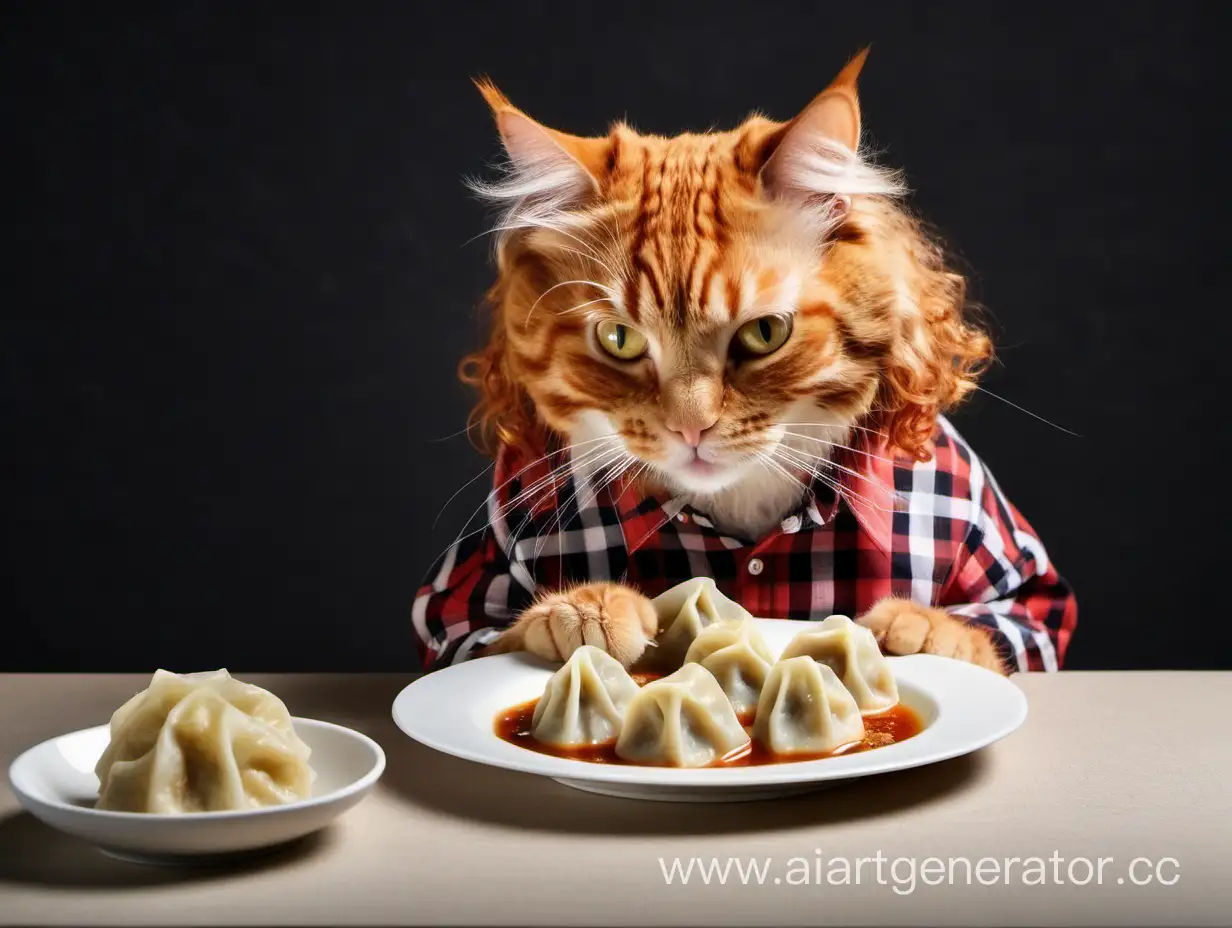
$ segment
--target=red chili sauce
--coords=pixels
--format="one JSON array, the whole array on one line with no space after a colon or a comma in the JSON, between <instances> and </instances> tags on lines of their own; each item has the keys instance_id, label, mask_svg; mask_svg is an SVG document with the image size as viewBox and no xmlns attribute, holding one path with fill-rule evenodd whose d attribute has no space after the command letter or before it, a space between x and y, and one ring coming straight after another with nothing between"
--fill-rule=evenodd
<instances>
[{"instance_id":1,"label":"red chili sauce","mask_svg":"<svg viewBox=\"0 0 1232 928\"><path fill-rule=\"evenodd\" d=\"M919 715L907 706L899 704L886 710L863 717L865 732L862 740L846 744L828 753L781 755L772 753L755 740L739 752L723 758L711 766L720 767L746 767L811 760L872 750L905 740L919 733L924 727ZM632 763L617 756L614 741L574 748L560 747L539 742L531 735L532 719L538 699L508 708L496 718L494 729L498 737L514 745L543 754L592 763L628 765ZM640 687L656 679L659 675L638 673L632 676ZM752 717L740 719L747 729L751 729Z\"/></svg>"}]
</instances>

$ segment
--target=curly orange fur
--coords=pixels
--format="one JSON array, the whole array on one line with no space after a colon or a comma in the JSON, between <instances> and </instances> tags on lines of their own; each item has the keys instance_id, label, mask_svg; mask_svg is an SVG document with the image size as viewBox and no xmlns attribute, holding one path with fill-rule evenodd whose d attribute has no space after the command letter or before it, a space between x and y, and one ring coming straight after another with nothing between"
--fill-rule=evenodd
<instances>
[{"instance_id":1,"label":"curly orange fur","mask_svg":"<svg viewBox=\"0 0 1232 928\"><path fill-rule=\"evenodd\" d=\"M457 368L460 381L476 388L479 396L468 418L468 429L477 448L489 457L495 457L503 444L538 456L546 450L547 438L544 427L537 417L530 396L510 371L506 332L502 317L503 313L502 288L499 281L487 294L486 303L492 315L489 342L483 348L464 357Z\"/></svg>"},{"instance_id":2,"label":"curly orange fur","mask_svg":"<svg viewBox=\"0 0 1232 928\"><path fill-rule=\"evenodd\" d=\"M922 351L914 332L906 331L885 360L874 421L889 445L918 460L930 459L929 441L936 427L937 415L956 407L974 388L993 356L993 345L987 334L970 320L971 310L966 301L966 279L948 269L943 250L903 215L899 234L906 237L913 260L920 315L908 325L923 327Z\"/></svg>"}]
</instances>

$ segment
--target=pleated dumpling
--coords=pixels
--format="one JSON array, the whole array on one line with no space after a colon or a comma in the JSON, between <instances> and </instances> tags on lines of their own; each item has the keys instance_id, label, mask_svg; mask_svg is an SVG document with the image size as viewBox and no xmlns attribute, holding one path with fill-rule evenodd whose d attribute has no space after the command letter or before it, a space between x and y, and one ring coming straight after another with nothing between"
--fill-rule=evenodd
<instances>
[{"instance_id":1,"label":"pleated dumpling","mask_svg":"<svg viewBox=\"0 0 1232 928\"><path fill-rule=\"evenodd\" d=\"M573 652L569 659L550 679L532 717L531 735L540 742L565 747L572 747L610 742L618 736L629 704L638 691L636 683L620 663L601 649L590 645L583 645Z\"/></svg>"},{"instance_id":2,"label":"pleated dumpling","mask_svg":"<svg viewBox=\"0 0 1232 928\"><path fill-rule=\"evenodd\" d=\"M685 664L698 663L714 676L728 697L735 711L741 716L752 713L756 708L762 687L774 659L751 618L738 621L724 621L715 623L701 630L690 646L685 657Z\"/></svg>"},{"instance_id":3,"label":"pleated dumpling","mask_svg":"<svg viewBox=\"0 0 1232 928\"><path fill-rule=\"evenodd\" d=\"M713 578L699 577L674 586L651 601L658 619L659 633L656 640L656 646L648 655L653 666L666 670L675 670L683 665L688 649L703 628L720 621L739 621L752 618L746 609L720 593Z\"/></svg>"},{"instance_id":4,"label":"pleated dumpling","mask_svg":"<svg viewBox=\"0 0 1232 928\"><path fill-rule=\"evenodd\" d=\"M616 748L616 755L630 762L650 765L680 767L704 767L749 744L750 740L727 697L713 675L699 664L687 664L675 673L644 686L630 704Z\"/></svg>"},{"instance_id":5,"label":"pleated dumpling","mask_svg":"<svg viewBox=\"0 0 1232 928\"><path fill-rule=\"evenodd\" d=\"M832 615L818 624L816 629L800 632L782 653L781 659L802 656L807 656L830 667L855 699L862 712L868 714L886 709L898 703L897 685L889 662L880 650L872 631L841 615Z\"/></svg>"},{"instance_id":6,"label":"pleated dumpling","mask_svg":"<svg viewBox=\"0 0 1232 928\"><path fill-rule=\"evenodd\" d=\"M864 732L863 718L855 700L828 666L805 656L781 659L773 665L762 689L754 723L753 735L765 748L779 755L827 753L845 744L861 740Z\"/></svg>"},{"instance_id":7,"label":"pleated dumpling","mask_svg":"<svg viewBox=\"0 0 1232 928\"><path fill-rule=\"evenodd\" d=\"M264 689L233 679L226 670L182 675L159 670L148 687L114 712L110 726L111 740L95 768L100 784L97 809L165 814L249 809L284 804L309 797L315 775L308 763L310 749L295 733L290 715L281 700Z\"/></svg>"}]
</instances>

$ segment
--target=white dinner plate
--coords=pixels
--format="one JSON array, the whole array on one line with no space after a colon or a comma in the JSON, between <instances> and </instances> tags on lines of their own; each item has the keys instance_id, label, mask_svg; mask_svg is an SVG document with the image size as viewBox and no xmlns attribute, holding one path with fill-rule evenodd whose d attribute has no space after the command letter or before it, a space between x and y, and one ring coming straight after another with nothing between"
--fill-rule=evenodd
<instances>
[{"instance_id":1,"label":"white dinner plate","mask_svg":"<svg viewBox=\"0 0 1232 928\"><path fill-rule=\"evenodd\" d=\"M921 766L973 752L1014 732L1027 717L1026 698L1011 681L989 670L952 659L926 655L890 658L899 688L901 702L918 712L925 726L917 736L886 747L823 759L744 767L687 769L599 764L542 754L504 741L495 734L495 718L506 709L538 697L558 666L520 652L481 658L445 668L414 681L399 694L393 705L393 718L404 733L432 748L464 759L521 772L548 776L577 789L625 797L671 801L733 801L765 798L803 792L836 781ZM758 628L776 656L799 631L816 627L815 623L757 618Z\"/></svg>"},{"instance_id":2,"label":"white dinner plate","mask_svg":"<svg viewBox=\"0 0 1232 928\"><path fill-rule=\"evenodd\" d=\"M59 736L27 750L12 763L9 772L10 784L20 804L34 816L52 827L86 840L115 855L152 862L172 862L249 852L282 844L320 830L357 803L374 787L385 766L385 754L377 743L361 733L328 722L294 718L295 733L311 748L310 763L317 774L311 798L283 805L250 810L166 815L98 810L93 808L98 796L98 780L93 770L109 742L109 726L104 725Z\"/></svg>"}]
</instances>

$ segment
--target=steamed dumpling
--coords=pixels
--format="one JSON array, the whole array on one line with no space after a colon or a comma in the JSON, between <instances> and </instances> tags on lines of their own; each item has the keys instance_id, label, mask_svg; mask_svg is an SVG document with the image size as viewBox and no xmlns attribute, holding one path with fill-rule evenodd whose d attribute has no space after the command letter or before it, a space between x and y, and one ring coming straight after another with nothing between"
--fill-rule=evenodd
<instances>
[{"instance_id":1,"label":"steamed dumpling","mask_svg":"<svg viewBox=\"0 0 1232 928\"><path fill-rule=\"evenodd\" d=\"M781 755L826 753L848 743L861 740L864 732L863 718L853 696L846 690L830 667L805 656L781 659L773 665L761 692L753 729L754 737L768 750Z\"/></svg>"},{"instance_id":2,"label":"steamed dumpling","mask_svg":"<svg viewBox=\"0 0 1232 928\"><path fill-rule=\"evenodd\" d=\"M678 584L652 600L659 625L659 633L653 653L649 655L655 666L671 670L679 668L684 662L688 649L703 628L720 621L739 621L752 618L742 606L720 593L713 578L701 577Z\"/></svg>"},{"instance_id":3,"label":"steamed dumpling","mask_svg":"<svg viewBox=\"0 0 1232 928\"><path fill-rule=\"evenodd\" d=\"M754 711L757 705L761 690L774 659L751 618L740 621L726 621L713 624L701 630L686 653L685 663L699 663L716 678L737 713L743 716Z\"/></svg>"},{"instance_id":4,"label":"steamed dumpling","mask_svg":"<svg viewBox=\"0 0 1232 928\"><path fill-rule=\"evenodd\" d=\"M680 767L704 767L749 744L749 736L740 723L730 702L713 676L699 664L687 664L676 672L641 688L630 704L616 748L617 755L623 759L640 764Z\"/></svg>"},{"instance_id":5,"label":"steamed dumpling","mask_svg":"<svg viewBox=\"0 0 1232 928\"><path fill-rule=\"evenodd\" d=\"M638 686L619 662L598 647L583 645L573 652L568 661L550 679L532 717L531 735L540 742L567 747L596 744L614 740L618 735L629 703L638 692Z\"/></svg>"},{"instance_id":6,"label":"steamed dumpling","mask_svg":"<svg viewBox=\"0 0 1232 928\"><path fill-rule=\"evenodd\" d=\"M100 782L97 809L153 813L176 813L239 810L286 804L309 797L315 775L308 763L310 749L296 734L285 704L270 692L234 679L226 670L183 675L158 670L148 687L114 712L110 725L111 740L95 769Z\"/></svg>"},{"instance_id":7,"label":"steamed dumpling","mask_svg":"<svg viewBox=\"0 0 1232 928\"><path fill-rule=\"evenodd\" d=\"M781 660L803 655L829 666L836 674L864 713L878 712L896 704L899 698L896 682L888 660L881 652L872 631L841 615L832 615L818 624L816 629L802 632L793 639L781 655Z\"/></svg>"}]
</instances>

